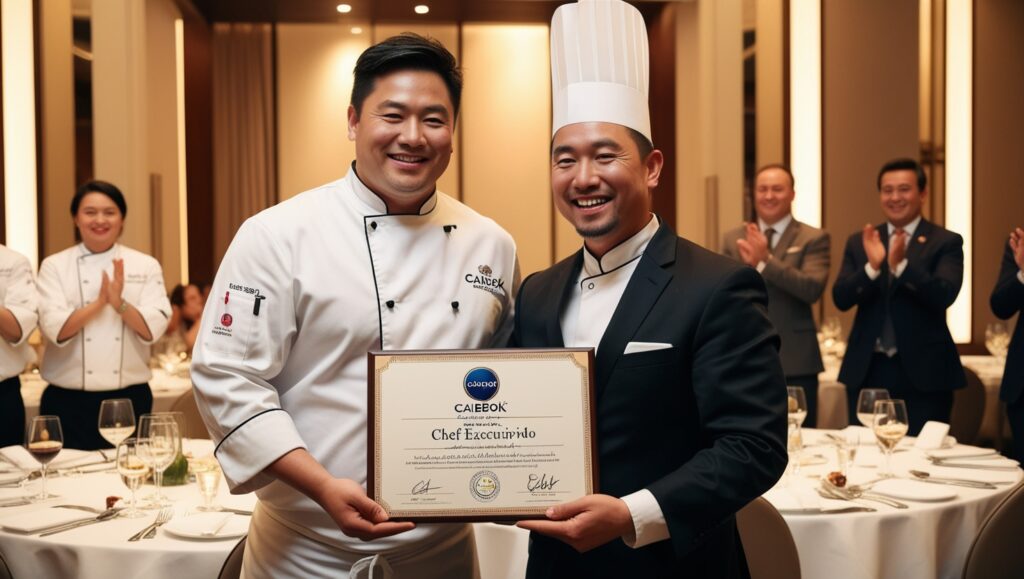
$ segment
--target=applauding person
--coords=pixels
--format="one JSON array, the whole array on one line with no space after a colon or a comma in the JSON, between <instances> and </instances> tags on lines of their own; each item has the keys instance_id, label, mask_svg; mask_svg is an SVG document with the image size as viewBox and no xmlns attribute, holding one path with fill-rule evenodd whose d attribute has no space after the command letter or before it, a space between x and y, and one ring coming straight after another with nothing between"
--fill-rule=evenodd
<instances>
[{"instance_id":1,"label":"applauding person","mask_svg":"<svg viewBox=\"0 0 1024 579\"><path fill-rule=\"evenodd\" d=\"M1024 461L1024 324L1019 315L1007 355L1000 396L1007 406L1007 413L1013 436L1015 458ZM1003 257L999 277L990 299L991 310L1001 319L1007 319L1024 310L1024 231L1019 226L1011 233Z\"/></svg>"},{"instance_id":2,"label":"applauding person","mask_svg":"<svg viewBox=\"0 0 1024 579\"><path fill-rule=\"evenodd\" d=\"M38 298L31 266L27 258L0 244L0 339L0 411L0 447L24 443L25 427L25 410L20 390L21 384L19 376L28 362L34 359L34 353L26 341L36 326Z\"/></svg>"}]
</instances>

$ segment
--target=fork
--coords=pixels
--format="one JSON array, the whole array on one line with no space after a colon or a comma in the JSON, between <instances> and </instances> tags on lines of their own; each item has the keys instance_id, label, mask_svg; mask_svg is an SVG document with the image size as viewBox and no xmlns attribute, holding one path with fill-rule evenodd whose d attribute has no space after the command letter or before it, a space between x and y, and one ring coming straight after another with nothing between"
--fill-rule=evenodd
<instances>
[{"instance_id":1,"label":"fork","mask_svg":"<svg viewBox=\"0 0 1024 579\"><path fill-rule=\"evenodd\" d=\"M148 533L168 521L173 515L173 507L162 507L158 513L153 523L152 523L128 539L129 542L134 542L140 540Z\"/></svg>"},{"instance_id":2,"label":"fork","mask_svg":"<svg viewBox=\"0 0 1024 579\"><path fill-rule=\"evenodd\" d=\"M848 500L858 499L875 501L899 509L907 509L908 505L890 498L868 492L861 489L843 488L837 487L828 482L823 480L822 487L825 491L837 498Z\"/></svg>"}]
</instances>

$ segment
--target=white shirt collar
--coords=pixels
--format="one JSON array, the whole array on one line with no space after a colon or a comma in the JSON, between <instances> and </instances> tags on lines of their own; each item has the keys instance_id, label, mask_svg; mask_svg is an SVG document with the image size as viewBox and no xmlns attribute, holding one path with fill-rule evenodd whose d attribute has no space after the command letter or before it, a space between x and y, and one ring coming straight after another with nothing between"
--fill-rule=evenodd
<instances>
[{"instance_id":1,"label":"white shirt collar","mask_svg":"<svg viewBox=\"0 0 1024 579\"><path fill-rule=\"evenodd\" d=\"M919 214L915 219L902 228L908 235L908 239L912 237L918 226L922 218L923 217ZM895 227L891 222L887 222L888 232L889 236L892 236L895 229Z\"/></svg>"},{"instance_id":2,"label":"white shirt collar","mask_svg":"<svg viewBox=\"0 0 1024 579\"><path fill-rule=\"evenodd\" d=\"M583 274L587 277L603 274L618 268L642 255L646 247L657 231L659 226L658 218L652 214L651 218L647 225L635 234L607 252L600 258L595 257L584 245L584 255Z\"/></svg>"},{"instance_id":3,"label":"white shirt collar","mask_svg":"<svg viewBox=\"0 0 1024 579\"><path fill-rule=\"evenodd\" d=\"M108 250L100 252L93 252L88 249L83 242L79 242L78 246L79 252L79 257L94 256L100 256L116 251L120 243L115 242Z\"/></svg>"},{"instance_id":4,"label":"white shirt collar","mask_svg":"<svg viewBox=\"0 0 1024 579\"><path fill-rule=\"evenodd\" d=\"M768 224L760 218L758 218L758 223L762 233L766 231L770 227L775 230L776 238L780 237L782 233L786 230L793 219L791 212L774 224Z\"/></svg>"},{"instance_id":5,"label":"white shirt collar","mask_svg":"<svg viewBox=\"0 0 1024 579\"><path fill-rule=\"evenodd\" d=\"M353 161L349 173L350 181L354 192L359 200L369 208L369 214L388 214L386 202L376 193L369 188L359 177L356 171L356 165ZM435 190L424 202L421 206L418 213L422 215L429 213L433 210L437 203L437 193L435 185Z\"/></svg>"}]
</instances>

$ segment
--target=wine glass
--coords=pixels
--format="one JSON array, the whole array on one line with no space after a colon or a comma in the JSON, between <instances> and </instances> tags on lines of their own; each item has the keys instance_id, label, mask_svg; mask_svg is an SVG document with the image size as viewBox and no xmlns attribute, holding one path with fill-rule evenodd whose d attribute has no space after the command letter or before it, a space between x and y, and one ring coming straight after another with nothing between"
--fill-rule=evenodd
<instances>
[{"instance_id":1,"label":"wine glass","mask_svg":"<svg viewBox=\"0 0 1024 579\"><path fill-rule=\"evenodd\" d=\"M877 401L890 399L889 393L886 389L868 388L860 391L858 398L856 414L858 420L864 427L873 428L874 420L874 414Z\"/></svg>"},{"instance_id":2,"label":"wine glass","mask_svg":"<svg viewBox=\"0 0 1024 579\"><path fill-rule=\"evenodd\" d=\"M904 437L907 433L909 425L907 411L904 400L894 399L877 401L874 410L874 432L877 440L883 451L885 458L884 470L878 475L889 478L895 477L891 467L891 457L896 446Z\"/></svg>"},{"instance_id":3,"label":"wine glass","mask_svg":"<svg viewBox=\"0 0 1024 579\"><path fill-rule=\"evenodd\" d=\"M138 518L144 516L144 512L136 507L136 492L149 472L149 468L140 455L140 446L137 438L130 438L121 442L117 445L116 458L117 469L122 481L131 491L131 496L129 508L123 512L122 516L130 518Z\"/></svg>"},{"instance_id":4,"label":"wine glass","mask_svg":"<svg viewBox=\"0 0 1024 579\"><path fill-rule=\"evenodd\" d=\"M1010 340L1010 336L1004 323L998 322L994 322L987 325L985 333L985 345L990 354L996 358L1001 362L1005 361L1008 350Z\"/></svg>"},{"instance_id":5,"label":"wine glass","mask_svg":"<svg viewBox=\"0 0 1024 579\"><path fill-rule=\"evenodd\" d=\"M33 418L26 446L27 450L41 465L41 487L39 493L32 498L40 501L57 496L46 493L47 466L59 453L63 446L63 435L59 416L44 415Z\"/></svg>"},{"instance_id":6,"label":"wine glass","mask_svg":"<svg viewBox=\"0 0 1024 579\"><path fill-rule=\"evenodd\" d=\"M787 386L788 400L788 418L791 422L795 421L798 426L802 425L806 418L807 414L807 405L805 393L803 387L797 386Z\"/></svg>"},{"instance_id":7,"label":"wine glass","mask_svg":"<svg viewBox=\"0 0 1024 579\"><path fill-rule=\"evenodd\" d=\"M800 387L787 387L787 404L788 422L787 449L791 455L792 470L794 475L799 473L801 465L803 447L801 426L807 416L807 404L804 389Z\"/></svg>"},{"instance_id":8,"label":"wine glass","mask_svg":"<svg viewBox=\"0 0 1024 579\"><path fill-rule=\"evenodd\" d=\"M203 499L203 504L196 508L200 511L208 512L213 511L219 511L223 508L213 502L218 492L221 476L221 467L213 458L195 462L194 469L198 488Z\"/></svg>"},{"instance_id":9,"label":"wine glass","mask_svg":"<svg viewBox=\"0 0 1024 579\"><path fill-rule=\"evenodd\" d=\"M174 460L180 451L180 437L177 425L173 418L149 414L141 417L140 421L138 445L139 454L143 460L153 471L154 475L155 491L151 499L152 506L164 506L171 504L161 491L163 472Z\"/></svg>"},{"instance_id":10,"label":"wine glass","mask_svg":"<svg viewBox=\"0 0 1024 579\"><path fill-rule=\"evenodd\" d=\"M133 406L130 399L120 398L122 399L113 399L103 400L101 404L98 421L98 426L101 436L115 448L135 431L135 418Z\"/></svg>"},{"instance_id":11,"label":"wine glass","mask_svg":"<svg viewBox=\"0 0 1024 579\"><path fill-rule=\"evenodd\" d=\"M859 436L856 431L849 429L829 436L835 445L837 454L837 470L845 476L848 476L849 471L854 465L856 455L859 445Z\"/></svg>"}]
</instances>

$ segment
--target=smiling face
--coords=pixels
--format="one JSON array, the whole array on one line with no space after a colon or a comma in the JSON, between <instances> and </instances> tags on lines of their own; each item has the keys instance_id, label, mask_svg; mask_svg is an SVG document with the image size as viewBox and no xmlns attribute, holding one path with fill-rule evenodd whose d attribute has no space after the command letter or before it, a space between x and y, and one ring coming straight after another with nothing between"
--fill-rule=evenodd
<instances>
[{"instance_id":1,"label":"smiling face","mask_svg":"<svg viewBox=\"0 0 1024 579\"><path fill-rule=\"evenodd\" d=\"M103 252L111 248L120 235L123 227L123 215L112 199L103 193L91 192L82 197L78 210L74 217L74 222L86 247L90 252L97 253Z\"/></svg>"},{"instance_id":2,"label":"smiling face","mask_svg":"<svg viewBox=\"0 0 1024 579\"><path fill-rule=\"evenodd\" d=\"M663 159L661 152L655 149L645 159L640 157L639 149L626 127L610 123L588 122L568 125L558 130L553 139L551 183L554 202L560 213L573 225L584 240L588 250L599 257L643 228L651 218L651 189L657 186Z\"/></svg>"},{"instance_id":3,"label":"smiling face","mask_svg":"<svg viewBox=\"0 0 1024 579\"><path fill-rule=\"evenodd\" d=\"M433 193L437 180L447 168L452 152L452 132L455 119L450 95L441 77L436 73L417 70L399 70L376 78L373 90L362 103L360 114L350 105L348 137L356 143L356 170L361 181L387 203L389 212L396 213L416 212L429 195Z\"/></svg>"},{"instance_id":4,"label":"smiling face","mask_svg":"<svg viewBox=\"0 0 1024 579\"><path fill-rule=\"evenodd\" d=\"M927 191L918 189L917 175L914 170L906 169L885 172L881 177L880 196L881 206L887 220L897 227L903 227L915 219L921 214L921 210Z\"/></svg>"},{"instance_id":5,"label":"smiling face","mask_svg":"<svg viewBox=\"0 0 1024 579\"><path fill-rule=\"evenodd\" d=\"M792 205L795 195L791 180L786 171L780 168L769 168L760 172L756 177L754 194L755 208L758 217L769 225L773 225L791 213Z\"/></svg>"}]
</instances>

